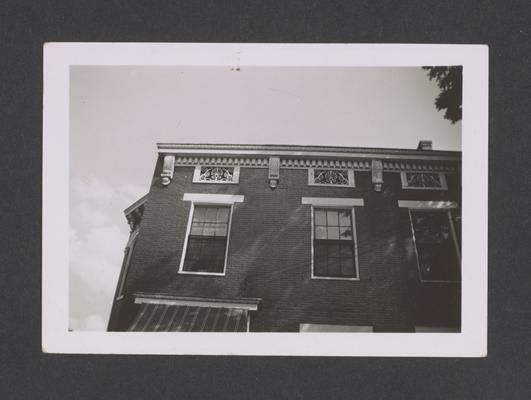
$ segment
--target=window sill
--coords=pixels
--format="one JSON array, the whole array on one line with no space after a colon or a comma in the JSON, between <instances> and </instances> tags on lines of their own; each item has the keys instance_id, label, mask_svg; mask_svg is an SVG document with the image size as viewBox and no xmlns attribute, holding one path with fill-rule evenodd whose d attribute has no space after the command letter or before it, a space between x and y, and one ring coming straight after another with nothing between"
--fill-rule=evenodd
<instances>
[{"instance_id":1,"label":"window sill","mask_svg":"<svg viewBox=\"0 0 531 400\"><path fill-rule=\"evenodd\" d=\"M420 282L423 283L456 283L461 283L461 280L426 280L420 279Z\"/></svg>"},{"instance_id":2,"label":"window sill","mask_svg":"<svg viewBox=\"0 0 531 400\"><path fill-rule=\"evenodd\" d=\"M193 275L212 276L225 276L225 272L221 273L202 272L186 271L181 271L183 270L179 271L178 270L178 274L187 275Z\"/></svg>"},{"instance_id":3,"label":"window sill","mask_svg":"<svg viewBox=\"0 0 531 400\"><path fill-rule=\"evenodd\" d=\"M230 181L232 182L214 181L194 181L191 183L196 184L212 184L233 185L238 185L239 183L240 182L236 182Z\"/></svg>"},{"instance_id":4,"label":"window sill","mask_svg":"<svg viewBox=\"0 0 531 400\"><path fill-rule=\"evenodd\" d=\"M437 191L444 190L448 190L448 188L446 187L406 187L402 186L402 189L407 190L433 190Z\"/></svg>"},{"instance_id":5,"label":"window sill","mask_svg":"<svg viewBox=\"0 0 531 400\"><path fill-rule=\"evenodd\" d=\"M360 278L354 277L331 277L313 276L312 274L311 279L314 280L332 280L351 281L360 281Z\"/></svg>"},{"instance_id":6,"label":"window sill","mask_svg":"<svg viewBox=\"0 0 531 400\"><path fill-rule=\"evenodd\" d=\"M357 187L355 185L339 184L324 184L308 183L308 186L317 187L336 187L349 188L353 188Z\"/></svg>"}]
</instances>

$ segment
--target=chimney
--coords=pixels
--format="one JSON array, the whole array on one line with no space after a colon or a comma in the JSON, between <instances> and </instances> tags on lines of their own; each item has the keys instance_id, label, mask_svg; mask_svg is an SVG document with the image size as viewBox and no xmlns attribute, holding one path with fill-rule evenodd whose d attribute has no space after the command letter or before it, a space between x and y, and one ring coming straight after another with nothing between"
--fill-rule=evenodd
<instances>
[{"instance_id":1,"label":"chimney","mask_svg":"<svg viewBox=\"0 0 531 400\"><path fill-rule=\"evenodd\" d=\"M430 140L420 140L418 145L417 150L432 150L432 141Z\"/></svg>"}]
</instances>

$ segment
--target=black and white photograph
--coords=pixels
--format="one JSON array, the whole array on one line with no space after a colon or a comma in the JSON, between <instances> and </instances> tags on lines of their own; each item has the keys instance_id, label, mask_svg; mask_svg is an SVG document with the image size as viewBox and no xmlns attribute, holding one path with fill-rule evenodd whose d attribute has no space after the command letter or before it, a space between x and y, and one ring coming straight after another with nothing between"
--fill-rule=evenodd
<instances>
[{"instance_id":1,"label":"black and white photograph","mask_svg":"<svg viewBox=\"0 0 531 400\"><path fill-rule=\"evenodd\" d=\"M188 354L486 357L487 301L487 47L469 45L365 45L51 44L44 46L43 291L43 351L62 353Z\"/></svg>"}]
</instances>

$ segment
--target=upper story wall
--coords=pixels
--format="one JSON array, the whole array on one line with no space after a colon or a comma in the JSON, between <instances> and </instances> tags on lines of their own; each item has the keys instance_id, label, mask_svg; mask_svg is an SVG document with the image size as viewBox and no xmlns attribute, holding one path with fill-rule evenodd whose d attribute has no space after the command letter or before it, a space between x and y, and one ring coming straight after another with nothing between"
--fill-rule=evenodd
<instances>
[{"instance_id":1,"label":"upper story wall","mask_svg":"<svg viewBox=\"0 0 531 400\"><path fill-rule=\"evenodd\" d=\"M125 292L153 292L206 297L262 297L261 320L254 322L270 330L293 330L298 322L317 323L325 320L330 324L330 317L339 324L346 315L359 319L360 325L393 326L397 329L408 320L414 319L411 293L406 282L418 280L408 209L398 208L398 200L460 201L458 162L444 161L448 190L419 190L403 189L400 174L390 168L384 169L382 190L375 192L370 161L354 171L355 187L309 186L307 168L290 166L284 161L286 168L280 168L279 185L274 189L269 188L268 167L240 165L239 184L192 183L195 166L178 164L173 167L173 175L168 185L163 185L164 153L158 159L151 188L146 201L138 239L125 286ZM311 207L301 202L302 197L360 198L364 200L364 206L356 207L355 218L359 256L359 281L311 280ZM191 204L182 200L185 193L239 194L244 196L244 201L234 205L225 277L178 274L179 266L184 245ZM277 318L280 309L289 317ZM389 161L387 165L391 167L395 161Z\"/></svg>"}]
</instances>

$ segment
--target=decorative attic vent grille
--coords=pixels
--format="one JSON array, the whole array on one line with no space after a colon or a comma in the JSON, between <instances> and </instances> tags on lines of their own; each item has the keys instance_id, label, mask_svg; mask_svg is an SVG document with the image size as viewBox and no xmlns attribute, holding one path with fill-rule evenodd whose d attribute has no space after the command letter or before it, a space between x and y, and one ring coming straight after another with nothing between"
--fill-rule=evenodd
<instances>
[{"instance_id":1,"label":"decorative attic vent grille","mask_svg":"<svg viewBox=\"0 0 531 400\"><path fill-rule=\"evenodd\" d=\"M196 166L194 173L193 182L196 183L239 183L239 167L231 167L209 166Z\"/></svg>"},{"instance_id":2,"label":"decorative attic vent grille","mask_svg":"<svg viewBox=\"0 0 531 400\"><path fill-rule=\"evenodd\" d=\"M309 168L309 185L320 185L337 186L354 187L354 174L353 170L347 169L329 169Z\"/></svg>"},{"instance_id":3,"label":"decorative attic vent grille","mask_svg":"<svg viewBox=\"0 0 531 400\"><path fill-rule=\"evenodd\" d=\"M423 189L442 190L447 189L447 186L445 176L443 173L416 172L401 172L402 187L406 189Z\"/></svg>"}]
</instances>

